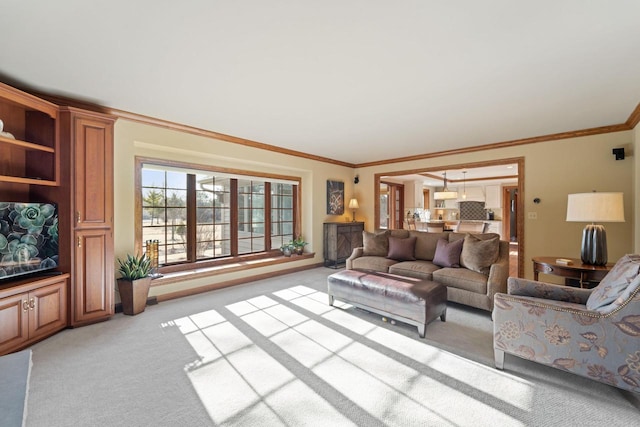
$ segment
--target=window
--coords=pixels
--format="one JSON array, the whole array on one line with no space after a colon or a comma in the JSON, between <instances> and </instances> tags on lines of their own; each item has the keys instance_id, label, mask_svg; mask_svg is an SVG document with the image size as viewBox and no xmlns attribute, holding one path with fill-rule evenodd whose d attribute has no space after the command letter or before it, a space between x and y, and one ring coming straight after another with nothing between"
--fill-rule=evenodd
<instances>
[{"instance_id":1,"label":"window","mask_svg":"<svg viewBox=\"0 0 640 427\"><path fill-rule=\"evenodd\" d=\"M136 204L141 232L135 242L140 252L145 252L148 242L158 241L158 261L163 270L178 270L192 267L193 262L202 266L234 261L240 257L260 258L270 256L285 243L293 240L299 227L297 221L299 209L298 202L299 178L260 176L247 172L220 170L209 170L205 167L158 160L137 158L137 185L140 203Z\"/></svg>"}]
</instances>

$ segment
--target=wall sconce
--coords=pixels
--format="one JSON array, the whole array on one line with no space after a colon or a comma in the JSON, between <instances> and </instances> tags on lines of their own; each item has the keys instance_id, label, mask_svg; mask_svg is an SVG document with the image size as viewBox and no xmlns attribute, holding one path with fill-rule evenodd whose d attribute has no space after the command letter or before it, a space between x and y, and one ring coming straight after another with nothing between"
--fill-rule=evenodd
<instances>
[{"instance_id":1,"label":"wall sconce","mask_svg":"<svg viewBox=\"0 0 640 427\"><path fill-rule=\"evenodd\" d=\"M348 209L352 209L353 217L353 218L352 222L356 222L355 213L358 208L359 210L359 205L357 199L355 198L351 198L353 199L350 199L348 207L350 208Z\"/></svg>"}]
</instances>

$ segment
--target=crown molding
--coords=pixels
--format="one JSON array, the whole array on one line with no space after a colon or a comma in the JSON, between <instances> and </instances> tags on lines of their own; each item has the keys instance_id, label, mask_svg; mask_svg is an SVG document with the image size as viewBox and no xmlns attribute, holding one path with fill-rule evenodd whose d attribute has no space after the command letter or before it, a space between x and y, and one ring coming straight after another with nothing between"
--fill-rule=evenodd
<instances>
[{"instance_id":1,"label":"crown molding","mask_svg":"<svg viewBox=\"0 0 640 427\"><path fill-rule=\"evenodd\" d=\"M633 128L627 123L622 124L612 125L581 130L552 134L515 140L493 143L458 149L449 150L419 155L409 156L379 161L357 164L356 167L359 168L384 165L403 162L427 159L452 155L468 153L529 144L564 139L630 130ZM640 115L640 110L637 114Z\"/></svg>"},{"instance_id":2,"label":"crown molding","mask_svg":"<svg viewBox=\"0 0 640 427\"><path fill-rule=\"evenodd\" d=\"M631 129L635 128L638 124L640 121L640 103L639 103L634 110L630 115L626 122L626 125Z\"/></svg>"},{"instance_id":3,"label":"crown molding","mask_svg":"<svg viewBox=\"0 0 640 427\"><path fill-rule=\"evenodd\" d=\"M357 164L341 161L294 150L287 149L264 143L198 128L191 126L121 110L106 107L80 100L36 92L35 95L59 105L66 105L112 115L127 120L215 139L273 152L351 168L353 169L376 166L462 154L557 140L632 130L640 121L640 102L636 107L625 123L591 128L532 137L443 151Z\"/></svg>"}]
</instances>

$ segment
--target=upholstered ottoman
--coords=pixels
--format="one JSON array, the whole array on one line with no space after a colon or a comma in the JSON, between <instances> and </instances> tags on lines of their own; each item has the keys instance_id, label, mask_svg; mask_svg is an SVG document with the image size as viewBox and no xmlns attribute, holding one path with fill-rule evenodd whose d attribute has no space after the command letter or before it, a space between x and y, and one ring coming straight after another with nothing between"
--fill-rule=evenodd
<instances>
[{"instance_id":1,"label":"upholstered ottoman","mask_svg":"<svg viewBox=\"0 0 640 427\"><path fill-rule=\"evenodd\" d=\"M420 337L424 337L427 324L438 317L445 322L446 314L447 290L445 286L431 281L399 276L385 273L362 270L344 270L333 274L328 277L328 286L329 304L333 306L334 298L343 301L365 310L379 314L413 325L417 326Z\"/></svg>"}]
</instances>

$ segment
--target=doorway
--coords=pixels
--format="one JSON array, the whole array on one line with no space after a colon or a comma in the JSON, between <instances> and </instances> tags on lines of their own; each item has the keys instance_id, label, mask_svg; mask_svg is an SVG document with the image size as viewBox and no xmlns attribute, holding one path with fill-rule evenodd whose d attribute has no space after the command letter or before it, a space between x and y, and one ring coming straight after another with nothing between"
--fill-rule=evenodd
<instances>
[{"instance_id":1,"label":"doorway","mask_svg":"<svg viewBox=\"0 0 640 427\"><path fill-rule=\"evenodd\" d=\"M502 207L504 215L503 228L503 232L504 240L507 240L512 243L518 243L519 237L517 222L518 204L518 186L504 186L503 189L503 207Z\"/></svg>"},{"instance_id":2,"label":"doorway","mask_svg":"<svg viewBox=\"0 0 640 427\"><path fill-rule=\"evenodd\" d=\"M398 229L403 227L403 222L404 218L403 214L404 210L404 185L390 182L380 182L379 189L379 197L377 198L379 202L379 220L378 224L380 229Z\"/></svg>"},{"instance_id":3,"label":"doorway","mask_svg":"<svg viewBox=\"0 0 640 427\"><path fill-rule=\"evenodd\" d=\"M494 188L498 186L503 187L493 193L492 201L502 198L498 204L493 205L502 210L502 224L492 224L498 227L497 232L502 235L501 239L510 242L510 275L516 277L524 277L524 209L523 204L524 196L524 157L501 159L472 163L457 164L381 173L374 174L374 190L375 210L374 222L378 228L404 228L402 223L404 208L397 209L396 204L401 205L405 197L403 182L426 178L439 178L443 171L458 171L465 170L467 174L456 181L448 180L450 185L460 185L465 189L464 194L471 196L473 187L490 182ZM382 183L396 185L400 192L395 194L400 200L389 199L390 192L385 199L383 191ZM494 172L499 171L501 167L513 169L513 173L493 173L488 177L484 176L472 177L474 170ZM426 184L426 186L439 187L439 184ZM505 193L504 187L510 187L509 192ZM390 220L395 213L395 221ZM428 209L428 204L424 203L424 207ZM384 220L389 217L389 221Z\"/></svg>"}]
</instances>

